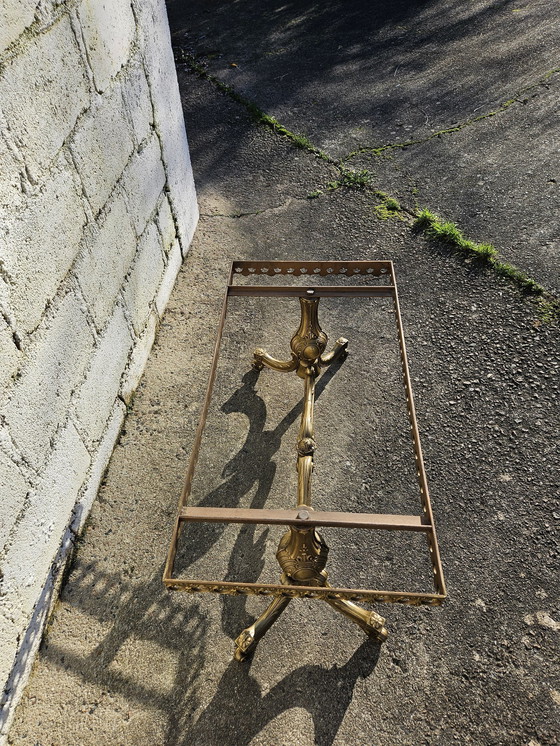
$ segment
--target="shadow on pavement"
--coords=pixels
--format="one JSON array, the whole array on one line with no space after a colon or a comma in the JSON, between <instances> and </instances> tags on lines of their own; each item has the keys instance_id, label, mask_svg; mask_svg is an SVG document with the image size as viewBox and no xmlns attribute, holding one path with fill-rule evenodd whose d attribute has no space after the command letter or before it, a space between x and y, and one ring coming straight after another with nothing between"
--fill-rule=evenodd
<instances>
[{"instance_id":1,"label":"shadow on pavement","mask_svg":"<svg viewBox=\"0 0 560 746\"><path fill-rule=\"evenodd\" d=\"M306 709L313 718L316 742L324 746L332 744L352 698L356 681L369 675L375 669L381 645L367 639L343 666L304 665L291 672L264 695L256 678L250 674L251 661L230 663L222 677L213 698L192 726L192 718L201 705L197 692L205 666L205 648L208 641L208 620L194 599L190 598L187 607L182 601L183 595L166 592L161 581L162 567L146 583L100 569L97 562L81 562L79 552L60 600L109 628L100 641L83 654L46 636L42 649L42 657L51 663L110 693L121 696L147 710L159 710L165 721L165 744L247 744L275 717L295 707ZM227 490L214 490L205 504L214 504L226 494L233 495L231 504L236 504L258 478L260 483L252 506L264 505L275 470L271 458L278 449L282 436L303 409L300 401L273 431L265 432L266 407L254 388L259 373L252 371L243 376L243 384L222 407L225 412L244 412L251 420L250 433L244 446L225 468ZM234 577L241 566L256 581L262 567L266 533L254 541L255 526L244 526L233 548L229 562L228 577ZM222 600L222 629L228 636L235 637L243 626L253 621L245 612L245 597L232 599L226 596ZM152 643L160 651L170 651L175 664L172 669L165 669L165 654L152 661L153 651L145 643ZM317 397L325 389L337 366L333 365L317 383ZM168 676L167 686L161 686L156 679L159 675ZM199 542L190 557L191 562L200 550ZM151 670L156 678L137 674ZM130 655L142 657L131 665ZM212 546L208 535L205 550Z\"/></svg>"},{"instance_id":2,"label":"shadow on pavement","mask_svg":"<svg viewBox=\"0 0 560 746\"><path fill-rule=\"evenodd\" d=\"M303 410L303 399L289 411L273 430L265 430L267 412L265 403L254 389L260 372L252 369L243 376L243 383L222 406L221 410L227 414L235 412L245 414L249 421L249 429L244 445L223 468L222 477L226 480L203 498L197 505L229 508L238 506L245 495L258 483L257 489L249 507L255 509L263 508L270 491L276 471L276 464L272 459L279 449L284 435ZM230 557L226 580L240 579L240 570L244 572L243 581L256 582L263 567L262 552L267 535L266 531L254 542L255 526L245 525L240 531ZM188 527L180 539L175 565L175 576L179 577L191 565L207 553L223 533L226 524L197 523L191 538L188 534ZM316 387L316 401L340 366L340 362L332 365L320 376ZM232 637L236 637L238 632L223 630ZM237 612L240 598L233 600ZM225 597L226 608L233 599ZM228 615L225 607L224 618Z\"/></svg>"},{"instance_id":3,"label":"shadow on pavement","mask_svg":"<svg viewBox=\"0 0 560 746\"><path fill-rule=\"evenodd\" d=\"M517 71L508 82L509 95L526 82L522 75L534 71L534 41L532 28L520 23L511 12L511 1L469 3L397 0L306 2L275 1L234 3L228 1L184 3L168 0L167 5L174 46L208 62L210 71L260 105L267 113L276 115L285 126L310 137L318 146L340 148L339 156L358 145L379 146L442 128L500 102L504 96L504 68Z\"/></svg>"},{"instance_id":4,"label":"shadow on pavement","mask_svg":"<svg viewBox=\"0 0 560 746\"><path fill-rule=\"evenodd\" d=\"M369 639L361 645L344 665L325 668L319 665L305 665L288 674L267 693L263 696L258 681L250 674L250 660L243 663L232 661L222 677L214 697L193 726L184 733L169 731L170 743L206 745L224 743L234 746L247 746L275 717L292 708L302 708L308 711L314 721L315 735L314 742L323 746L332 746L353 696L354 688L358 679L368 677L376 667L380 651L380 643Z\"/></svg>"},{"instance_id":5,"label":"shadow on pavement","mask_svg":"<svg viewBox=\"0 0 560 746\"><path fill-rule=\"evenodd\" d=\"M41 650L42 657L57 666L115 695L121 695L148 710L156 708L164 713L170 730L176 733L197 708L196 684L204 665L204 645L208 624L197 603L192 600L186 608L177 597L164 590L161 579L163 567L159 568L147 583L133 582L119 574L102 572L94 563L80 564L78 559L61 598L62 602L71 605L102 623L112 620L110 629L100 642L86 655L80 655L46 637ZM131 674L128 666L115 665L116 659L127 644L147 641L157 645L158 649L171 651L175 662L173 680L171 687L156 686L150 677ZM153 665L153 673L159 674L164 665L161 659L151 661L147 658L138 662L138 672Z\"/></svg>"}]
</instances>

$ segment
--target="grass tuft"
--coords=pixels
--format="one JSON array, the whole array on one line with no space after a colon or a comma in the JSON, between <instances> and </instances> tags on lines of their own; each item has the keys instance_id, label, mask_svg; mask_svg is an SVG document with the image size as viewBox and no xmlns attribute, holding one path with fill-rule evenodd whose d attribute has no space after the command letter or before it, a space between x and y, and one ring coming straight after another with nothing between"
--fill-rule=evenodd
<instances>
[{"instance_id":1,"label":"grass tuft","mask_svg":"<svg viewBox=\"0 0 560 746\"><path fill-rule=\"evenodd\" d=\"M417 212L413 228L434 240L439 241L487 264L497 274L505 278L514 284L525 293L538 297L538 314L541 321L547 323L552 323L560 318L560 302L541 285L524 273L521 269L500 260L498 252L495 247L490 244L478 244L466 238L456 224L442 221L433 213L426 209L422 209Z\"/></svg>"}]
</instances>

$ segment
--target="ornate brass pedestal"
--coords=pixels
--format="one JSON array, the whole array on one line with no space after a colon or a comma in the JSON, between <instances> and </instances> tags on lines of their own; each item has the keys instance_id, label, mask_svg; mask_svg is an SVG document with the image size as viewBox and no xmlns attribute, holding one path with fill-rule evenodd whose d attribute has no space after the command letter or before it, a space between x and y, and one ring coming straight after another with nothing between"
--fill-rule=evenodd
<instances>
[{"instance_id":1,"label":"ornate brass pedestal","mask_svg":"<svg viewBox=\"0 0 560 746\"><path fill-rule=\"evenodd\" d=\"M377 640L386 640L385 620L375 612L362 609L355 602L389 602L416 605L440 605L446 597L446 593L416 420L397 292L392 263L387 261L317 262L233 262L225 295L208 385L185 480L163 578L166 588L191 592L273 596L271 603L252 625L241 632L235 643L235 658L242 660L253 651L259 640L280 616L293 597L321 598ZM407 410L409 417L420 496L421 515L407 515L317 511L312 508L311 489L315 446L313 413L316 381L322 369L346 357L348 342L343 337L337 340L331 352L326 353L328 340L318 321L319 299L330 297L390 298L393 302ZM278 361L261 348L254 352L253 366L259 370L266 367L279 372L295 372L304 382L303 410L297 443L298 496L296 508L291 510L230 508L189 506L188 501L215 379L228 302L231 296L300 298L301 324L291 340L291 359ZM432 576L435 592L418 592L360 589L333 587L328 583L325 569L329 549L317 528L322 526L417 532L425 534L433 572ZM174 576L177 547L182 527L188 522L242 523L286 526L287 530L281 538L276 556L282 572L279 583L189 579ZM307 277L310 281L308 285L281 285L235 284L234 277L273 277L280 275ZM315 285L310 282L314 275L324 277L340 275L350 284ZM371 278L380 278L379 284L351 285L353 275L366 275Z\"/></svg>"},{"instance_id":2,"label":"ornate brass pedestal","mask_svg":"<svg viewBox=\"0 0 560 746\"><path fill-rule=\"evenodd\" d=\"M300 298L301 320L299 328L291 340L292 358L288 361L275 360L261 348L255 349L253 366L260 371L266 366L278 372L295 372L305 381L304 404L297 444L297 462L298 482L297 517L303 522L311 517L311 484L315 446L313 416L315 393L315 383L321 369L346 358L348 342L343 336L337 340L332 351L325 355L328 337L319 325L318 314L319 298ZM291 526L281 539L276 556L282 570L281 583L298 585L329 587L325 569L329 549L323 538L315 528L303 528ZM280 597L273 600L269 606L252 625L243 631L236 640L235 659L242 660L254 649L259 640L279 617L290 601L290 597ZM356 623L370 636L383 642L387 637L384 619L373 611L366 611L350 601L326 597L326 602Z\"/></svg>"}]
</instances>

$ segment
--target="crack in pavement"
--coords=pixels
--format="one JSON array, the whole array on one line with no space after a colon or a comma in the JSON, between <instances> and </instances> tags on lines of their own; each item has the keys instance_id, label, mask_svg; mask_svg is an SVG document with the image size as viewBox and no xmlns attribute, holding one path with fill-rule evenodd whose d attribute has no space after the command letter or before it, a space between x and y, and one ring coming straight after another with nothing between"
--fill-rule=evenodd
<instances>
[{"instance_id":1,"label":"crack in pavement","mask_svg":"<svg viewBox=\"0 0 560 746\"><path fill-rule=\"evenodd\" d=\"M528 99L521 98L530 91L541 86L546 86L550 78L560 72L560 66L549 71L536 82L529 85L521 89L511 98L505 101L496 109L468 119L463 122L454 125L437 131L423 138L412 139L404 142L396 143L391 143L380 146L363 146L349 153L341 158L339 163L343 163L359 155L367 153L376 156L380 156L388 151L401 149L415 145L426 143L435 138L448 134L453 134L482 121L489 119L506 111L512 106L517 103L525 103Z\"/></svg>"},{"instance_id":2,"label":"crack in pavement","mask_svg":"<svg viewBox=\"0 0 560 746\"><path fill-rule=\"evenodd\" d=\"M254 121L270 128L278 135L288 138L294 146L313 154L337 169L342 177L340 181L332 182L333 187L327 189L327 193L342 188L358 188L365 192L370 192L377 197L382 193L387 200L392 198L374 187L364 178L363 183L356 182L355 177L370 173L366 171L357 172L344 166L344 161L360 153L368 152L390 158L392 156L382 152L428 141L443 134L458 131L476 122L497 115L519 101L521 96L528 91L546 84L551 77L560 71L559 67L549 71L536 82L519 90L515 97L501 104L499 109L476 117L454 127L434 133L425 139L379 148L362 148L341 159L337 160L327 153L313 144L307 137L293 133L271 116L262 111L258 105L215 76L209 73L192 54L180 47L174 47L176 64L185 64L189 70L211 83L215 87L246 108ZM533 296L537 301L537 308L541 322L554 323L560 314L559 309L560 302L554 293L538 283L516 266L502 261L494 247L484 242L481 244L466 240L461 248L464 253L468 251L467 243L474 246L489 245L493 253L483 256L476 250L470 252L470 258L475 258L481 261L498 276L505 278L522 291L530 287ZM221 217L235 219L285 207L295 198L289 198L285 205L252 212L227 214L203 215L203 217ZM407 214L414 219L422 212L417 209L412 209L399 205L399 213ZM306 198L321 196L322 190L317 190ZM445 223L455 228L455 224ZM423 230L427 238L431 237Z\"/></svg>"}]
</instances>

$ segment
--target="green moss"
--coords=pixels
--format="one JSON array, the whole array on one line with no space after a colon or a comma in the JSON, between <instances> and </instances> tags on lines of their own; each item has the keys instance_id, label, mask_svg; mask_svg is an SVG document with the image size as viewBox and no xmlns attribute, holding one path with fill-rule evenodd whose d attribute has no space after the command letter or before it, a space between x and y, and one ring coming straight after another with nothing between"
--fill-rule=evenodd
<instances>
[{"instance_id":1,"label":"green moss","mask_svg":"<svg viewBox=\"0 0 560 746\"><path fill-rule=\"evenodd\" d=\"M542 298L538 300L537 309L538 318L541 323L550 324L557 322L560 318L560 301L553 299Z\"/></svg>"}]
</instances>

